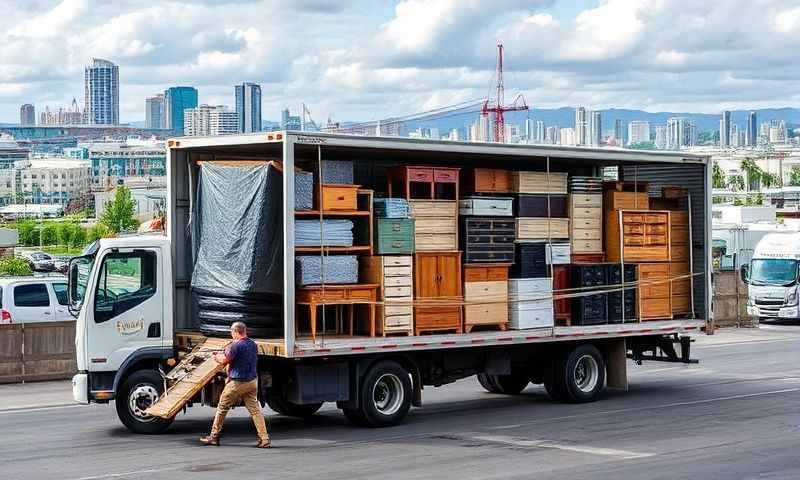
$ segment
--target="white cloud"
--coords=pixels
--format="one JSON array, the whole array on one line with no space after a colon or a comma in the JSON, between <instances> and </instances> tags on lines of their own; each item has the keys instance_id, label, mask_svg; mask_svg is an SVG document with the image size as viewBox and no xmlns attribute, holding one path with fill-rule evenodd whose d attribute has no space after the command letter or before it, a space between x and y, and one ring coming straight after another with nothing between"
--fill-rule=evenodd
<instances>
[{"instance_id":1,"label":"white cloud","mask_svg":"<svg viewBox=\"0 0 800 480\"><path fill-rule=\"evenodd\" d=\"M795 8L783 11L776 15L774 21L775 30L780 33L791 33L789 32L800 30L800 7Z\"/></svg>"}]
</instances>

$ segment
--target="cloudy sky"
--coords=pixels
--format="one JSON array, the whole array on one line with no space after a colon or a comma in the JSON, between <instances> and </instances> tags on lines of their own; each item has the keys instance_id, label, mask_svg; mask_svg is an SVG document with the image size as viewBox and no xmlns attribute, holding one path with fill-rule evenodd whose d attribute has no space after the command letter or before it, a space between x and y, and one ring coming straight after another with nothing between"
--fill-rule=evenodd
<instances>
[{"instance_id":1,"label":"cloudy sky","mask_svg":"<svg viewBox=\"0 0 800 480\"><path fill-rule=\"evenodd\" d=\"M46 105L67 105L75 96L82 105L83 67L91 57L106 58L120 65L122 122L144 119L144 98L172 85L190 84L198 87L201 103L233 105L233 84L246 80L262 83L265 118L278 119L281 107L299 108L301 101L309 105L315 120L368 120L416 112L486 96L493 80L496 42L502 40L506 49L506 97L521 91L535 108L582 105L599 109L612 107L713 113L725 108L800 106L798 46L800 42L800 0L732 0L716 1L678 0L354 0L349 2L318 0L188 0L164 2L137 0L0 0L4 26L0 31L0 122L18 122L20 103L35 103L38 113Z\"/></svg>"}]
</instances>

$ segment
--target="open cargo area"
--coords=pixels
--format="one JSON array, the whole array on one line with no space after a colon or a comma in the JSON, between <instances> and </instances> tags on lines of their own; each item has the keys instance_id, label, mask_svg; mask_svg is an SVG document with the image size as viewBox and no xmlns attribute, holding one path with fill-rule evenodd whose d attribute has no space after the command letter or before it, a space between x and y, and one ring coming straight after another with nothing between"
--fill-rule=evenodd
<instances>
[{"instance_id":1,"label":"open cargo area","mask_svg":"<svg viewBox=\"0 0 800 480\"><path fill-rule=\"evenodd\" d=\"M365 353L386 350L438 349L626 336L699 332L709 315L710 164L708 157L679 153L472 143L283 132L217 138L183 138L170 141L168 203L175 289L173 312L178 343L188 347L222 331L237 318L249 323L264 355L299 357Z\"/></svg>"}]
</instances>

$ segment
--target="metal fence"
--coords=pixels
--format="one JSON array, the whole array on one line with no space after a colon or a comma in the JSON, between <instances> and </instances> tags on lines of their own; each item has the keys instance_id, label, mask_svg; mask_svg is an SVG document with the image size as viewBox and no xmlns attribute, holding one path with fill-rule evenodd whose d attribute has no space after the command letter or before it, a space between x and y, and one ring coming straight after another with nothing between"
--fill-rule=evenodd
<instances>
[{"instance_id":1,"label":"metal fence","mask_svg":"<svg viewBox=\"0 0 800 480\"><path fill-rule=\"evenodd\" d=\"M20 324L0 325L0 383L12 383L24 381L38 381L70 378L76 371L75 336L76 321L65 322L43 322Z\"/></svg>"}]
</instances>

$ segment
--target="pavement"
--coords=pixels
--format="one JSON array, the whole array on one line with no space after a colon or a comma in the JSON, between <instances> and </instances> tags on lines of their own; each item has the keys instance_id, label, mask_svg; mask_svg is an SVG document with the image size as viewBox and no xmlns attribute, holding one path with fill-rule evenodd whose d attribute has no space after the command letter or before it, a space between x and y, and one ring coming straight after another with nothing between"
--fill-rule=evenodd
<instances>
[{"instance_id":1,"label":"pavement","mask_svg":"<svg viewBox=\"0 0 800 480\"><path fill-rule=\"evenodd\" d=\"M698 339L692 350L700 365L650 363L640 366L629 364L630 391L606 393L598 402L581 405L553 404L540 386L531 386L519 397L484 393L473 377L439 388L425 388L422 409L413 409L405 423L389 429L367 429L351 426L331 404L308 422L266 412L275 448L266 451L249 448L256 439L245 410L239 408L229 416L221 448L199 446L197 438L208 431L214 410L198 406L179 416L168 432L157 436L134 436L120 425L111 405L80 406L69 403L69 382L0 386L0 479L46 479L91 480L102 479L155 479L258 478L305 479L401 478L638 479L741 479L745 478L800 479L800 325L764 325L759 329L724 330Z\"/></svg>"}]
</instances>

